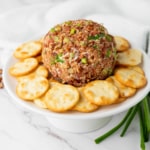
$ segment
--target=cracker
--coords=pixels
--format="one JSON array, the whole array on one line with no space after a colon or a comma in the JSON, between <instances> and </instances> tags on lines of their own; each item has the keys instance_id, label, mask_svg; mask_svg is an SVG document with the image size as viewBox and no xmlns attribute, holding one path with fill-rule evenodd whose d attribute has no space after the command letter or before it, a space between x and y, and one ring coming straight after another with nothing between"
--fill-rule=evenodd
<instances>
[{"instance_id":1,"label":"cracker","mask_svg":"<svg viewBox=\"0 0 150 150\"><path fill-rule=\"evenodd\" d=\"M35 56L39 54L40 52L41 54L42 46L41 42L37 41L31 41L26 43L25 43L19 46L14 52L14 56L19 59L23 59Z\"/></svg>"},{"instance_id":2,"label":"cracker","mask_svg":"<svg viewBox=\"0 0 150 150\"><path fill-rule=\"evenodd\" d=\"M49 73L48 72L47 68L42 65L39 65L35 70L25 75L17 77L17 80L18 82L24 79L25 78L27 78L27 76L32 76L30 75L34 76L32 75L37 76L42 76L46 78L48 78Z\"/></svg>"},{"instance_id":3,"label":"cracker","mask_svg":"<svg viewBox=\"0 0 150 150\"><path fill-rule=\"evenodd\" d=\"M119 53L118 54L117 60L117 64L125 66L132 66L139 65L142 61L142 54L139 50L133 49L129 49L129 50Z\"/></svg>"},{"instance_id":4,"label":"cracker","mask_svg":"<svg viewBox=\"0 0 150 150\"><path fill-rule=\"evenodd\" d=\"M48 71L46 67L42 65L41 65L36 69L35 74L38 76L42 76L46 78L48 77Z\"/></svg>"},{"instance_id":5,"label":"cracker","mask_svg":"<svg viewBox=\"0 0 150 150\"><path fill-rule=\"evenodd\" d=\"M141 88L145 86L147 82L146 77L142 74L132 69L126 68L120 68L115 71L115 76L118 81L127 86L134 88Z\"/></svg>"},{"instance_id":6,"label":"cracker","mask_svg":"<svg viewBox=\"0 0 150 150\"><path fill-rule=\"evenodd\" d=\"M42 62L42 58L41 54L35 57L39 63L40 64L44 63Z\"/></svg>"},{"instance_id":7,"label":"cracker","mask_svg":"<svg viewBox=\"0 0 150 150\"><path fill-rule=\"evenodd\" d=\"M123 37L119 36L114 36L114 39L116 44L116 48L118 52L121 52L126 50L130 48L130 44L128 40Z\"/></svg>"},{"instance_id":8,"label":"cracker","mask_svg":"<svg viewBox=\"0 0 150 150\"><path fill-rule=\"evenodd\" d=\"M125 98L133 96L136 92L136 90L137 89L126 86L117 80L115 76L112 76L106 79L106 80L112 83L118 88L120 97L124 97Z\"/></svg>"},{"instance_id":9,"label":"cracker","mask_svg":"<svg viewBox=\"0 0 150 150\"><path fill-rule=\"evenodd\" d=\"M38 65L38 63L36 59L34 58L28 58L23 60L19 62L18 62L11 67L10 66L9 73L13 76L17 76L15 77L25 75L33 71Z\"/></svg>"},{"instance_id":10,"label":"cracker","mask_svg":"<svg viewBox=\"0 0 150 150\"><path fill-rule=\"evenodd\" d=\"M45 96L45 102L48 108L49 109L55 112L64 112L68 110L69 110L76 105L79 100L79 94L78 90L74 87L70 85L65 85L58 83L56 84L49 89Z\"/></svg>"},{"instance_id":11,"label":"cracker","mask_svg":"<svg viewBox=\"0 0 150 150\"><path fill-rule=\"evenodd\" d=\"M49 81L50 87L52 87L58 85L59 87L60 83L52 78L50 78Z\"/></svg>"},{"instance_id":12,"label":"cracker","mask_svg":"<svg viewBox=\"0 0 150 150\"><path fill-rule=\"evenodd\" d=\"M141 67L137 66L131 66L127 68L131 69L137 71L137 72L143 74L141 75L145 75L144 71Z\"/></svg>"},{"instance_id":13,"label":"cracker","mask_svg":"<svg viewBox=\"0 0 150 150\"><path fill-rule=\"evenodd\" d=\"M85 96L90 102L95 104L98 105L109 105L115 103L115 102L119 97L119 92L116 86L115 86L111 83L107 81L103 80L96 80L94 81L93 81L89 83L84 87L83 92Z\"/></svg>"},{"instance_id":14,"label":"cracker","mask_svg":"<svg viewBox=\"0 0 150 150\"><path fill-rule=\"evenodd\" d=\"M49 83L47 79L45 77L41 76L37 76L34 74L32 74L24 77L20 80L19 81L16 88L16 92L19 97L25 100L33 100L41 96L47 91L49 87Z\"/></svg>"},{"instance_id":15,"label":"cracker","mask_svg":"<svg viewBox=\"0 0 150 150\"><path fill-rule=\"evenodd\" d=\"M128 99L124 97L119 97L115 103L113 104L117 104L122 102Z\"/></svg>"},{"instance_id":16,"label":"cracker","mask_svg":"<svg viewBox=\"0 0 150 150\"><path fill-rule=\"evenodd\" d=\"M73 110L75 110L81 112L91 112L96 110L100 107L99 106L88 101L86 97L85 97L83 93L83 89L81 86L79 89L78 87L79 94L80 92L80 97L79 101L75 106L74 108L73 106Z\"/></svg>"},{"instance_id":17,"label":"cracker","mask_svg":"<svg viewBox=\"0 0 150 150\"><path fill-rule=\"evenodd\" d=\"M39 39L39 40L42 44L44 40L44 36Z\"/></svg>"},{"instance_id":18,"label":"cracker","mask_svg":"<svg viewBox=\"0 0 150 150\"><path fill-rule=\"evenodd\" d=\"M41 97L33 100L34 104L40 108L47 109L47 106L44 100L44 97Z\"/></svg>"}]
</instances>

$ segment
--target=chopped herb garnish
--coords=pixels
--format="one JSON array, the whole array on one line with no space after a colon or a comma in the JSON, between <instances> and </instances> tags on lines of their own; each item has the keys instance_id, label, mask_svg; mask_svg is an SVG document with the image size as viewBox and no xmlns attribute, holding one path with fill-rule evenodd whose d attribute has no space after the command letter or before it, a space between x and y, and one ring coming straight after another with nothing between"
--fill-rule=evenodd
<instances>
[{"instance_id":1,"label":"chopped herb garnish","mask_svg":"<svg viewBox=\"0 0 150 150\"><path fill-rule=\"evenodd\" d=\"M56 64L55 59L51 59L50 61L50 65L52 65Z\"/></svg>"},{"instance_id":2,"label":"chopped herb garnish","mask_svg":"<svg viewBox=\"0 0 150 150\"><path fill-rule=\"evenodd\" d=\"M50 31L50 32L54 33L52 32L55 32L55 28L51 28Z\"/></svg>"},{"instance_id":3,"label":"chopped herb garnish","mask_svg":"<svg viewBox=\"0 0 150 150\"><path fill-rule=\"evenodd\" d=\"M75 34L76 31L73 27L70 32L70 34Z\"/></svg>"},{"instance_id":4,"label":"chopped herb garnish","mask_svg":"<svg viewBox=\"0 0 150 150\"><path fill-rule=\"evenodd\" d=\"M60 31L61 29L61 27L59 25L50 29L50 32L53 33L57 31Z\"/></svg>"},{"instance_id":5,"label":"chopped herb garnish","mask_svg":"<svg viewBox=\"0 0 150 150\"><path fill-rule=\"evenodd\" d=\"M113 71L112 68L109 68L108 70L108 74L109 76L112 75Z\"/></svg>"},{"instance_id":6,"label":"chopped herb garnish","mask_svg":"<svg viewBox=\"0 0 150 150\"><path fill-rule=\"evenodd\" d=\"M96 40L104 37L106 35L103 33L101 33L93 36L89 36L88 39L89 40Z\"/></svg>"},{"instance_id":7,"label":"chopped herb garnish","mask_svg":"<svg viewBox=\"0 0 150 150\"><path fill-rule=\"evenodd\" d=\"M102 74L105 75L111 75L113 71L112 68L105 68L102 70Z\"/></svg>"},{"instance_id":8,"label":"chopped herb garnish","mask_svg":"<svg viewBox=\"0 0 150 150\"><path fill-rule=\"evenodd\" d=\"M102 25L100 28L101 33L102 32L106 31L105 30L105 29Z\"/></svg>"},{"instance_id":9,"label":"chopped herb garnish","mask_svg":"<svg viewBox=\"0 0 150 150\"><path fill-rule=\"evenodd\" d=\"M75 54L74 53L70 53L70 59L72 59L73 58Z\"/></svg>"},{"instance_id":10,"label":"chopped herb garnish","mask_svg":"<svg viewBox=\"0 0 150 150\"><path fill-rule=\"evenodd\" d=\"M111 55L111 49L107 49L106 53L106 57L110 57Z\"/></svg>"},{"instance_id":11,"label":"chopped herb garnish","mask_svg":"<svg viewBox=\"0 0 150 150\"><path fill-rule=\"evenodd\" d=\"M51 65L53 65L57 63L58 62L63 63L64 61L62 58L62 52L61 54L57 54L51 61L51 63L50 61Z\"/></svg>"},{"instance_id":12,"label":"chopped herb garnish","mask_svg":"<svg viewBox=\"0 0 150 150\"><path fill-rule=\"evenodd\" d=\"M80 42L80 46L86 46L86 42L82 41Z\"/></svg>"},{"instance_id":13,"label":"chopped herb garnish","mask_svg":"<svg viewBox=\"0 0 150 150\"><path fill-rule=\"evenodd\" d=\"M97 45L93 45L93 48L96 49L99 47Z\"/></svg>"},{"instance_id":14,"label":"chopped herb garnish","mask_svg":"<svg viewBox=\"0 0 150 150\"><path fill-rule=\"evenodd\" d=\"M63 40L63 43L68 43L69 42L69 38L65 37Z\"/></svg>"},{"instance_id":15,"label":"chopped herb garnish","mask_svg":"<svg viewBox=\"0 0 150 150\"><path fill-rule=\"evenodd\" d=\"M84 64L88 63L87 62L87 57L86 59L85 57L81 59L81 62Z\"/></svg>"},{"instance_id":16,"label":"chopped herb garnish","mask_svg":"<svg viewBox=\"0 0 150 150\"><path fill-rule=\"evenodd\" d=\"M72 22L71 21L67 21L66 23L65 21L65 25L71 25Z\"/></svg>"},{"instance_id":17,"label":"chopped herb garnish","mask_svg":"<svg viewBox=\"0 0 150 150\"><path fill-rule=\"evenodd\" d=\"M60 31L61 29L61 27L59 25L55 27L55 31Z\"/></svg>"},{"instance_id":18,"label":"chopped herb garnish","mask_svg":"<svg viewBox=\"0 0 150 150\"><path fill-rule=\"evenodd\" d=\"M114 48L114 57L116 61L118 57L118 56L116 48Z\"/></svg>"},{"instance_id":19,"label":"chopped herb garnish","mask_svg":"<svg viewBox=\"0 0 150 150\"><path fill-rule=\"evenodd\" d=\"M82 25L79 23L77 23L76 26L79 27Z\"/></svg>"},{"instance_id":20,"label":"chopped herb garnish","mask_svg":"<svg viewBox=\"0 0 150 150\"><path fill-rule=\"evenodd\" d=\"M110 42L112 41L112 36L108 34L106 36L106 40Z\"/></svg>"},{"instance_id":21,"label":"chopped herb garnish","mask_svg":"<svg viewBox=\"0 0 150 150\"><path fill-rule=\"evenodd\" d=\"M64 61L62 58L62 54L58 54L57 56L56 54L55 62L59 62L63 63Z\"/></svg>"},{"instance_id":22,"label":"chopped herb garnish","mask_svg":"<svg viewBox=\"0 0 150 150\"><path fill-rule=\"evenodd\" d=\"M59 37L57 36L55 36L54 39L55 42L59 42Z\"/></svg>"}]
</instances>

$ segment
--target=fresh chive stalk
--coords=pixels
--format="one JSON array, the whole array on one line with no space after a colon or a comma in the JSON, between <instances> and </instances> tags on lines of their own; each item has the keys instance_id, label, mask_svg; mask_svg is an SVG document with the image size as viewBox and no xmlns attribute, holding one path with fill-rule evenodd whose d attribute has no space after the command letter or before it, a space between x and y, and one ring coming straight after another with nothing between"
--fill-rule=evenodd
<instances>
[{"instance_id":1,"label":"fresh chive stalk","mask_svg":"<svg viewBox=\"0 0 150 150\"><path fill-rule=\"evenodd\" d=\"M124 136L124 135L128 128L135 116L137 112L138 112L140 127L140 144L141 150L146 150L145 142L149 141L150 133L150 91L141 102L129 109L125 116L118 125L117 125L101 136L95 139L95 143L97 144L101 142L107 138L115 132L122 126L125 124L125 125L120 135L120 136Z\"/></svg>"},{"instance_id":2,"label":"fresh chive stalk","mask_svg":"<svg viewBox=\"0 0 150 150\"><path fill-rule=\"evenodd\" d=\"M125 116L120 123L110 130L101 136L95 139L95 143L97 144L101 142L105 139L107 138L119 129L125 122L131 112L133 108L133 107L129 109Z\"/></svg>"},{"instance_id":3,"label":"fresh chive stalk","mask_svg":"<svg viewBox=\"0 0 150 150\"><path fill-rule=\"evenodd\" d=\"M150 110L149 106L150 108L148 100L148 94L143 100L142 102L143 106L144 113L146 125L148 131L150 134Z\"/></svg>"},{"instance_id":4,"label":"fresh chive stalk","mask_svg":"<svg viewBox=\"0 0 150 150\"><path fill-rule=\"evenodd\" d=\"M139 110L140 108L140 111L142 118L141 117L142 121L143 133L144 136L144 140L146 143L149 139L149 135L147 125L147 118L146 117L147 113L145 116L145 111L146 113L144 103L144 98L142 102L141 100L140 106Z\"/></svg>"},{"instance_id":5,"label":"fresh chive stalk","mask_svg":"<svg viewBox=\"0 0 150 150\"><path fill-rule=\"evenodd\" d=\"M145 150L145 146L144 137L144 131L143 128L144 130L143 121L142 116L143 118L142 113L142 111L141 106L138 110L139 117L140 123L140 144L141 150Z\"/></svg>"},{"instance_id":6,"label":"fresh chive stalk","mask_svg":"<svg viewBox=\"0 0 150 150\"><path fill-rule=\"evenodd\" d=\"M121 134L119 135L122 137L123 137L127 130L132 121L135 116L139 106L139 104L137 104L137 105L133 107L131 112L128 117L126 121L126 123Z\"/></svg>"}]
</instances>

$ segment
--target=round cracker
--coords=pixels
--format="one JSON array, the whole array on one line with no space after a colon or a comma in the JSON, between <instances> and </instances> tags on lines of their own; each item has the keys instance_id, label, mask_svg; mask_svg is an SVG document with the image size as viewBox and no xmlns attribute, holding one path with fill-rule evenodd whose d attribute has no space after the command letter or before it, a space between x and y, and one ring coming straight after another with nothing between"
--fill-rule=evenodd
<instances>
[{"instance_id":1,"label":"round cracker","mask_svg":"<svg viewBox=\"0 0 150 150\"><path fill-rule=\"evenodd\" d=\"M126 50L130 48L130 44L128 40L123 37L119 36L114 36L114 39L116 44L116 48L118 52L121 52Z\"/></svg>"},{"instance_id":2,"label":"round cracker","mask_svg":"<svg viewBox=\"0 0 150 150\"><path fill-rule=\"evenodd\" d=\"M18 76L22 76L27 74L33 71L38 65L38 61L34 58L28 58L23 60L19 62L18 62L11 67L10 66L9 72L10 74L17 77Z\"/></svg>"},{"instance_id":3,"label":"round cracker","mask_svg":"<svg viewBox=\"0 0 150 150\"><path fill-rule=\"evenodd\" d=\"M142 74L132 69L126 68L118 68L115 72L115 76L118 81L125 85L129 87L136 88L141 88L145 86L147 82L146 77Z\"/></svg>"},{"instance_id":4,"label":"round cracker","mask_svg":"<svg viewBox=\"0 0 150 150\"><path fill-rule=\"evenodd\" d=\"M59 82L52 78L50 78L49 81L50 87L52 87L58 85L59 87L60 83Z\"/></svg>"},{"instance_id":5,"label":"round cracker","mask_svg":"<svg viewBox=\"0 0 150 150\"><path fill-rule=\"evenodd\" d=\"M45 102L48 108L49 109L55 112L64 112L71 109L73 107L74 107L79 100L79 94L78 90L74 87L70 85L65 85L58 83L57 83L49 89L45 96Z\"/></svg>"},{"instance_id":6,"label":"round cracker","mask_svg":"<svg viewBox=\"0 0 150 150\"><path fill-rule=\"evenodd\" d=\"M41 53L42 47L42 46L41 42L37 41L31 41L26 43L25 43L19 46L14 52L14 56L19 59L23 59L35 56Z\"/></svg>"},{"instance_id":7,"label":"round cracker","mask_svg":"<svg viewBox=\"0 0 150 150\"><path fill-rule=\"evenodd\" d=\"M83 91L83 87L79 87L81 88L77 88L79 92L80 96L79 102L74 106L76 107L73 107L73 111L74 110L81 112L91 112L96 110L100 107L99 106L88 101L86 97L84 96Z\"/></svg>"},{"instance_id":8,"label":"round cracker","mask_svg":"<svg viewBox=\"0 0 150 150\"><path fill-rule=\"evenodd\" d=\"M39 64L43 64L42 59L42 58L41 54L35 57L39 63Z\"/></svg>"},{"instance_id":9,"label":"round cracker","mask_svg":"<svg viewBox=\"0 0 150 150\"><path fill-rule=\"evenodd\" d=\"M90 102L95 104L98 105L109 105L115 103L119 96L119 92L116 86L115 86L111 83L107 81L103 80L97 80L93 81L89 83L84 87L83 91L85 96Z\"/></svg>"},{"instance_id":10,"label":"round cracker","mask_svg":"<svg viewBox=\"0 0 150 150\"><path fill-rule=\"evenodd\" d=\"M113 104L117 104L122 102L128 99L124 97L119 97L115 103Z\"/></svg>"},{"instance_id":11,"label":"round cracker","mask_svg":"<svg viewBox=\"0 0 150 150\"><path fill-rule=\"evenodd\" d=\"M117 80L115 76L110 76L110 77L106 79L108 81L112 83L118 88L120 97L124 97L125 98L133 96L136 92L136 89L131 87L126 86Z\"/></svg>"},{"instance_id":12,"label":"round cracker","mask_svg":"<svg viewBox=\"0 0 150 150\"><path fill-rule=\"evenodd\" d=\"M48 72L47 68L42 65L40 65L35 69L37 70L35 70L32 72L31 72L28 74L21 76L17 77L17 81L19 82L19 81L24 79L25 77L26 79L28 75L29 77L32 76L42 76L46 78L48 77Z\"/></svg>"},{"instance_id":13,"label":"round cracker","mask_svg":"<svg viewBox=\"0 0 150 150\"><path fill-rule=\"evenodd\" d=\"M129 49L123 52L119 53L118 52L117 63L116 61L117 65L128 66L132 66L139 65L142 61L142 54L139 50L133 49Z\"/></svg>"},{"instance_id":14,"label":"round cracker","mask_svg":"<svg viewBox=\"0 0 150 150\"><path fill-rule=\"evenodd\" d=\"M36 69L35 74L38 76L42 76L46 78L48 77L48 71L46 67L42 65L38 65L40 66Z\"/></svg>"},{"instance_id":15,"label":"round cracker","mask_svg":"<svg viewBox=\"0 0 150 150\"><path fill-rule=\"evenodd\" d=\"M20 80L19 81L16 88L16 92L19 97L25 100L33 100L41 96L47 91L49 87L49 83L47 79L45 77L41 76L37 76L33 74L29 75L25 77L24 77Z\"/></svg>"},{"instance_id":16,"label":"round cracker","mask_svg":"<svg viewBox=\"0 0 150 150\"><path fill-rule=\"evenodd\" d=\"M38 98L33 100L34 104L40 108L47 109L47 106L45 102L42 97Z\"/></svg>"},{"instance_id":17,"label":"round cracker","mask_svg":"<svg viewBox=\"0 0 150 150\"><path fill-rule=\"evenodd\" d=\"M131 66L127 68L131 69L137 71L137 72L143 74L141 75L145 75L144 71L141 67L137 66Z\"/></svg>"}]
</instances>

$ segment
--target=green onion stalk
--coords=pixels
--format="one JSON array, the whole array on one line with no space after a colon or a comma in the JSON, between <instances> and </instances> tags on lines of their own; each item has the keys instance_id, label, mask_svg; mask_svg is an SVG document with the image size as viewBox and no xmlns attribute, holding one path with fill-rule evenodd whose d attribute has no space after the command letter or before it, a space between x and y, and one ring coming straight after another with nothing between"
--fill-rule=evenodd
<instances>
[{"instance_id":1,"label":"green onion stalk","mask_svg":"<svg viewBox=\"0 0 150 150\"><path fill-rule=\"evenodd\" d=\"M137 113L138 112L139 119L140 133L140 144L141 150L146 150L145 142L147 142L149 141L150 133L150 91L143 99L143 100L134 106L129 109L123 119L114 127L104 134L95 139L95 143L98 144L110 136L123 126L124 126L122 131L120 135L122 137L124 136L126 132Z\"/></svg>"}]
</instances>

